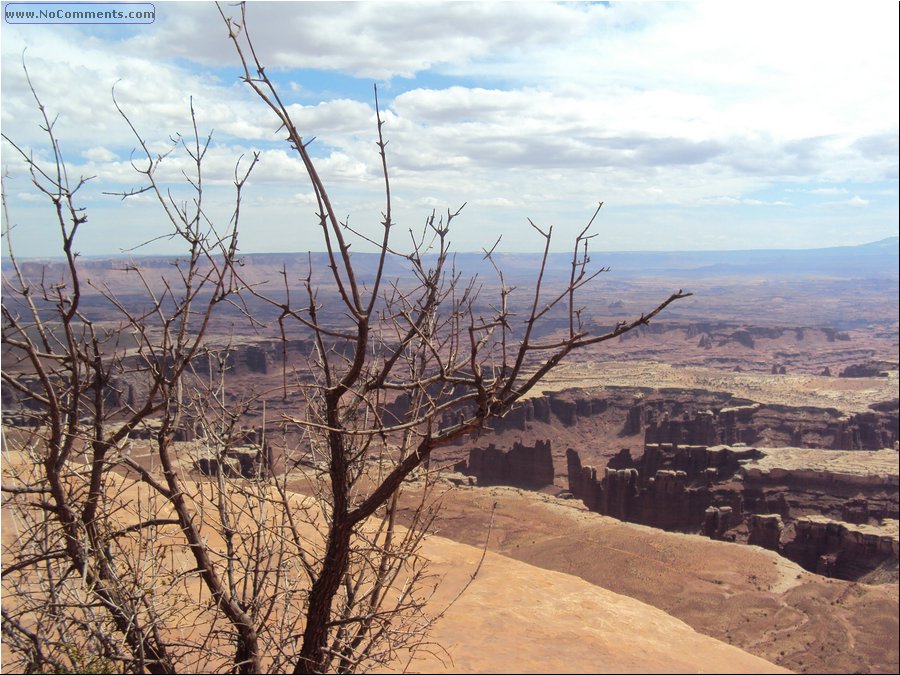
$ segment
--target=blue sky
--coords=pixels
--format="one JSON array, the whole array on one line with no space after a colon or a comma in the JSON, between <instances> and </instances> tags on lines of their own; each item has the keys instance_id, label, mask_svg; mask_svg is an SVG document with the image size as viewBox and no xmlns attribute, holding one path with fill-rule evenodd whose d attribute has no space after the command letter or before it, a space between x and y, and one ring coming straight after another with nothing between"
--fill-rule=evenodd
<instances>
[{"instance_id":1,"label":"blue sky","mask_svg":"<svg viewBox=\"0 0 900 675\"><path fill-rule=\"evenodd\" d=\"M260 53L306 137L316 136L314 151L339 212L357 226L374 233L384 208L376 149L372 83L379 83L399 232L419 227L429 213L468 203L452 234L456 250L478 250L503 235L503 251L535 250L539 244L526 219L556 228L555 249L563 250L603 199L596 244L605 250L673 250L817 247L868 242L898 234L898 4L877 0L862 3L736 2L681 3L250 2L247 21ZM319 250L313 207L299 161L279 139L272 115L237 79L238 62L213 3L157 2L156 23L138 26L2 25L2 133L44 158L46 145L22 71L22 52L46 108L59 116L57 132L72 175L97 176L82 191L88 218L78 248L86 255L118 253L166 231L158 205L143 197L125 202L105 194L140 184L128 160L136 142L111 104L111 88L153 149L163 149L170 135L190 132L189 103L192 96L202 132L214 131L205 173L209 218L227 222L232 206L234 164L243 153L263 152L245 195L241 249L245 252ZM20 162L4 141L2 160L16 251L25 257L56 254L51 214L32 189ZM186 159L172 156L159 174L176 195L186 195L178 181ZM139 250L145 253L170 252L164 239Z\"/></svg>"}]
</instances>

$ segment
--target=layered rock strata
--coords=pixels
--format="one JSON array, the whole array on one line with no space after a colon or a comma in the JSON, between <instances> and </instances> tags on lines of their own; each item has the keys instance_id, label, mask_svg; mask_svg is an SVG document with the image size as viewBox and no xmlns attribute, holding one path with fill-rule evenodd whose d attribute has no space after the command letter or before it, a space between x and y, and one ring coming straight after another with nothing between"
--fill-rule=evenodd
<instances>
[{"instance_id":1,"label":"layered rock strata","mask_svg":"<svg viewBox=\"0 0 900 675\"><path fill-rule=\"evenodd\" d=\"M526 488L537 489L553 484L554 472L551 445L550 441L537 441L532 447L516 442L509 451L504 451L491 444L485 448L472 448L469 453L468 461L459 462L455 467L460 472L475 477L479 486L496 485L508 485Z\"/></svg>"}]
</instances>

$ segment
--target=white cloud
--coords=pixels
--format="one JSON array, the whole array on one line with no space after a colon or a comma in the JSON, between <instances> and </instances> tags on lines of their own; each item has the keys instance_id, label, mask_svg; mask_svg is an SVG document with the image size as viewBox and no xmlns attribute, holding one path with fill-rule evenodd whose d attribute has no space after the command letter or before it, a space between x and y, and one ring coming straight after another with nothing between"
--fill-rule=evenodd
<instances>
[{"instance_id":1,"label":"white cloud","mask_svg":"<svg viewBox=\"0 0 900 675\"><path fill-rule=\"evenodd\" d=\"M846 200L825 202L820 206L833 206L857 208L864 208L870 206L870 201L863 198L855 194L854 196Z\"/></svg>"},{"instance_id":2,"label":"white cloud","mask_svg":"<svg viewBox=\"0 0 900 675\"><path fill-rule=\"evenodd\" d=\"M828 188L819 188L807 190L808 193L816 195L838 195L847 194L848 191L844 188L837 188L832 187Z\"/></svg>"},{"instance_id":3,"label":"white cloud","mask_svg":"<svg viewBox=\"0 0 900 675\"><path fill-rule=\"evenodd\" d=\"M82 157L92 162L110 162L116 160L116 155L108 149L101 146L97 146L90 148L81 153Z\"/></svg>"},{"instance_id":4,"label":"white cloud","mask_svg":"<svg viewBox=\"0 0 900 675\"><path fill-rule=\"evenodd\" d=\"M750 198L742 198L730 196L718 196L698 200L702 203L730 206L791 206L791 203L783 200L770 201Z\"/></svg>"},{"instance_id":5,"label":"white cloud","mask_svg":"<svg viewBox=\"0 0 900 675\"><path fill-rule=\"evenodd\" d=\"M440 2L340 2L304 2L300 3L249 3L247 15L248 29L265 64L271 68L317 68L345 72L358 77L383 80L398 76L411 77L419 72L439 66L464 67L499 50L525 52L538 45L557 44L561 35L575 35L586 32L585 16L597 21L632 10L612 10L599 6L591 8L573 3L554 4L545 2L517 3L514 12L508 3ZM129 51L163 57L187 58L211 67L235 60L224 23L212 3L165 4L159 14L165 29L140 35L128 42ZM223 8L240 22L239 10L224 4Z\"/></svg>"},{"instance_id":6,"label":"white cloud","mask_svg":"<svg viewBox=\"0 0 900 675\"><path fill-rule=\"evenodd\" d=\"M524 221L526 214L575 224L601 198L616 208L789 207L790 202L759 197L767 187L827 197L863 193L831 204L881 209L887 223L896 223L896 191L878 192L898 180L897 5L865 2L851 11L827 4L810 8L792 3L627 3L610 5L573 3L485 3L365 3L250 3L250 29L263 58L288 95L291 114L312 146L320 170L345 200L342 209L370 206L379 214L382 186L369 84L360 85L359 101L326 74L394 80L379 84L398 214L416 223L422 208L455 206L467 199L473 208L489 208L497 228ZM74 166L117 186L132 185L137 178L128 160L137 141L111 104L111 88L155 153L164 149L171 134L192 135L191 101L201 137L215 129L205 166L207 184L230 190L237 156L262 151L249 190L293 200L305 178L301 162L287 147L271 112L225 70L238 64L213 4L161 3L157 25L122 41L93 37L76 28L3 26L3 130L25 147L43 148L35 105L25 86L20 57L23 46L34 81L48 109L60 114L57 131L67 156L88 161ZM191 162L173 156L160 166L160 180L177 182ZM690 218L671 218L669 241L676 242L675 229L705 216L692 212ZM308 78L290 68L326 70Z\"/></svg>"},{"instance_id":7,"label":"white cloud","mask_svg":"<svg viewBox=\"0 0 900 675\"><path fill-rule=\"evenodd\" d=\"M522 206L511 200L504 197L487 197L474 200L473 204L478 206L499 207L505 207Z\"/></svg>"}]
</instances>

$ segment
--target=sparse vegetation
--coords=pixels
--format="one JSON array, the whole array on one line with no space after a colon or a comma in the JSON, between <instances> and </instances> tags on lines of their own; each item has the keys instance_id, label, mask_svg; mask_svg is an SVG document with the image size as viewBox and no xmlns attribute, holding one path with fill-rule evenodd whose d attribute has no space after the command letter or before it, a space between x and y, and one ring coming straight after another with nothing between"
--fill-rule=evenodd
<instances>
[{"instance_id":1,"label":"sparse vegetation","mask_svg":"<svg viewBox=\"0 0 900 675\"><path fill-rule=\"evenodd\" d=\"M440 608L428 608L430 577L419 547L434 518L434 500L427 488L399 527L400 491L414 473L428 486L431 452L504 414L572 351L612 339L646 323L685 294L678 290L650 311L594 336L583 323L578 294L604 269L591 269L589 225L574 241L568 282L560 293L543 286L553 229L531 224L547 244L524 317L513 315L502 270L495 265L497 297L488 302L477 280L465 281L454 267L447 235L460 210L429 216L406 250L394 243L388 160L380 110L376 129L386 197L380 233L357 232L341 221L305 142L253 48L243 8L239 20L222 15L244 70L243 79L269 107L305 166L315 195L330 279L345 319L339 326L324 320L312 264L303 282L304 300L291 296L285 269L283 293L267 291L244 278L238 253L244 189L257 163L257 156L236 165L234 209L227 223L213 221L204 204L204 157L210 143L195 118L190 135L176 137L168 153L159 154L113 98L138 147L133 164L141 183L122 197L151 196L184 250L161 275L130 262L123 269L145 289L140 303L84 278L77 251L78 234L88 217L77 200L87 178L70 178L51 115L32 86L50 160L3 137L26 165L58 226L66 272L55 278L16 257L5 191L3 205L9 263L3 277L3 383L20 403L21 423L4 431L3 505L17 534L14 545L4 546L2 627L9 668L35 673L89 669L95 672L357 672L394 661L426 645L427 630ZM306 362L285 367L281 397L297 394L297 412L283 420L282 457L274 458L266 428L250 439L242 427L251 415L265 415L265 392L232 392L226 351L212 341L210 324L226 307L257 328L250 301L274 307L286 354L288 334L303 334L309 342ZM192 168L184 177L190 198L178 202L159 178L160 163L178 155ZM376 244L380 258L373 276L363 279L350 253L352 238ZM538 338L540 322L556 311L567 318L562 338ZM98 295L117 320L98 320L86 293ZM399 261L408 276L389 279L387 261Z\"/></svg>"}]
</instances>

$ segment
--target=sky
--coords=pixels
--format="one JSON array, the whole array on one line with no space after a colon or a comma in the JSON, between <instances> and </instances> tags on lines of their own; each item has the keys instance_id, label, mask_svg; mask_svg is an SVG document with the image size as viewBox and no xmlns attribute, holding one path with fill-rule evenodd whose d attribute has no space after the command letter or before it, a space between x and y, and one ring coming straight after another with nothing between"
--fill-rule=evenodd
<instances>
[{"instance_id":1,"label":"sky","mask_svg":"<svg viewBox=\"0 0 900 675\"><path fill-rule=\"evenodd\" d=\"M890 0L844 3L756 2L469 2L250 2L246 27L304 138L315 138L311 150L340 216L375 237L385 204L376 137L373 85L378 85L391 179L393 215L402 241L430 215L466 205L450 232L455 251L478 251L502 237L499 251L537 251L542 242L527 222L554 229L553 250L566 250L602 200L593 248L610 251L805 248L860 244L898 235L898 3ZM153 152L166 152L177 133L190 138L192 103L201 135L213 135L203 166L204 209L217 228L225 227L233 211L235 167L257 150L261 158L245 188L241 208L240 250L245 253L322 250L312 194L299 159L288 147L271 111L239 80L239 60L214 3L156 2L156 21L143 25L2 25L2 133L41 162L50 156L36 104L25 82L23 61L54 125L70 178L93 177L78 191L79 205L87 211L75 248L84 255L176 253L160 206L147 193L123 201L117 194L143 185L132 163L138 141L113 104L112 93ZM52 207L33 189L21 158L4 139L1 162L15 252L20 256L52 256L61 250ZM190 157L176 151L160 164L158 178L176 201L191 197L181 173L190 168Z\"/></svg>"}]
</instances>

